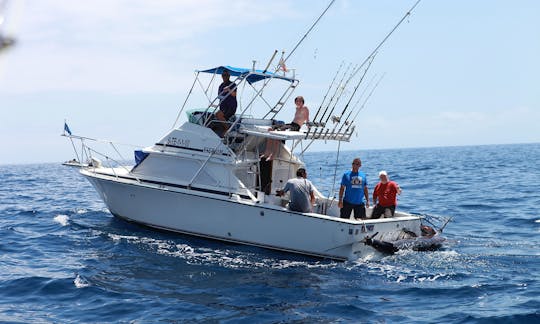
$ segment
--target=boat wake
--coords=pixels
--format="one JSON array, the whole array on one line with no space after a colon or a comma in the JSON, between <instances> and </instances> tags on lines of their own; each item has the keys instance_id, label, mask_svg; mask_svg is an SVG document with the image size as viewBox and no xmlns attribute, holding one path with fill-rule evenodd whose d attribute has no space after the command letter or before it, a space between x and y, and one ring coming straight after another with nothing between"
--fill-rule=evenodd
<instances>
[{"instance_id":1,"label":"boat wake","mask_svg":"<svg viewBox=\"0 0 540 324\"><path fill-rule=\"evenodd\" d=\"M264 251L265 255L268 251L253 247L242 247L241 251L236 244L233 249L229 249L224 243L221 248L198 247L185 242L181 243L174 240L166 240L143 236L114 234L108 232L107 237L111 239L116 243L124 243L144 246L144 249L153 251L158 254L185 260L189 264L194 264L198 265L209 264L216 265L231 269L246 269L263 268L280 269L304 267L307 268L328 268L333 267L338 263L334 261L289 255L291 258L279 258L279 252L269 252L273 255L267 257L256 251ZM288 254L281 254L281 256L289 256Z\"/></svg>"}]
</instances>

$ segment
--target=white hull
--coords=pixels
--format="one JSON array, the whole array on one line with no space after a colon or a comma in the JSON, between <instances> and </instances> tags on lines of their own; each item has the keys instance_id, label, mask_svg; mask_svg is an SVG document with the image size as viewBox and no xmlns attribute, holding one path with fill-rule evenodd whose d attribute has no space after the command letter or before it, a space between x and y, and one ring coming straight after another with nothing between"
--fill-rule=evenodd
<instances>
[{"instance_id":1,"label":"white hull","mask_svg":"<svg viewBox=\"0 0 540 324\"><path fill-rule=\"evenodd\" d=\"M312 213L302 213L292 212L283 207L251 201L233 195L212 193L181 188L173 185L159 184L98 173L91 169L84 169L80 172L86 176L96 189L113 215L148 226L187 234L313 256L341 260L349 260L374 257L378 253L372 248L361 241L367 236L379 231L379 237L389 240L396 240L402 228L417 232L420 227L420 217L408 215L393 218L366 220L361 222Z\"/></svg>"},{"instance_id":2,"label":"white hull","mask_svg":"<svg viewBox=\"0 0 540 324\"><path fill-rule=\"evenodd\" d=\"M340 218L336 200L324 196L314 187L308 194L316 200L315 213L303 213L290 211L285 207L289 199L271 195L282 188L288 180L297 176L297 170L304 165L299 156L294 154L294 148L300 148L303 140L348 140L354 131L354 125L344 124L326 127L325 123L313 124L310 129L282 130L274 128L280 121L274 118L299 83L296 79L256 70L220 67L200 72L212 74L209 85L213 82L215 74L228 71L238 77L234 82L238 89L241 84L250 83L254 92L240 114L236 114L233 121L219 122L214 117L219 97L210 102L207 109L187 111L189 121L172 129L153 145L135 152L135 166L122 168L119 163L107 157L108 168L95 158L91 166L80 170L92 183L113 215L145 225L176 232L319 257L341 260L378 257L380 253L370 246L364 244L365 238L377 235L378 240L393 242L399 240L404 229L420 236L421 217L397 212L395 217L360 221ZM259 90L251 84L267 78L285 81L286 89L263 118L247 117L246 112L262 94L266 81ZM286 146L286 141L292 141L292 146Z\"/></svg>"}]
</instances>

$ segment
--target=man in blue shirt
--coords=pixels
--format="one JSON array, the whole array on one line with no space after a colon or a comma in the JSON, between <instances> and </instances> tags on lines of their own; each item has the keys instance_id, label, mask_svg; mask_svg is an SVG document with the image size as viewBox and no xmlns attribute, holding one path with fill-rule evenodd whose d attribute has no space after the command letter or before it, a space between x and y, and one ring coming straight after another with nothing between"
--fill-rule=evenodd
<instances>
[{"instance_id":1,"label":"man in blue shirt","mask_svg":"<svg viewBox=\"0 0 540 324\"><path fill-rule=\"evenodd\" d=\"M360 158L355 158L352 163L352 170L345 172L342 178L339 194L339 199L338 206L340 209L340 217L342 218L349 219L352 211L354 210L354 215L355 219L366 219L366 212L365 207L369 208L369 192L367 186L367 182L365 173L358 170L361 166L361 162ZM365 204L364 201L364 196L365 198Z\"/></svg>"}]
</instances>

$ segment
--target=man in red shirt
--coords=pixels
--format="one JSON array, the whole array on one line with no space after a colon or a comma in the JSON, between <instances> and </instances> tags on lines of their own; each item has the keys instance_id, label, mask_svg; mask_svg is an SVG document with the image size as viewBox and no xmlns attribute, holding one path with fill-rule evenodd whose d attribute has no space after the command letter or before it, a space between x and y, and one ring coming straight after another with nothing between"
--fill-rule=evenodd
<instances>
[{"instance_id":1,"label":"man in red shirt","mask_svg":"<svg viewBox=\"0 0 540 324\"><path fill-rule=\"evenodd\" d=\"M373 193L373 202L375 206L373 210L371 218L380 218L383 213L386 217L390 217L394 216L395 209L397 204L397 195L401 194L401 189L397 183L393 181L389 181L388 176L386 171L380 171L379 174L380 181L375 187Z\"/></svg>"}]
</instances>

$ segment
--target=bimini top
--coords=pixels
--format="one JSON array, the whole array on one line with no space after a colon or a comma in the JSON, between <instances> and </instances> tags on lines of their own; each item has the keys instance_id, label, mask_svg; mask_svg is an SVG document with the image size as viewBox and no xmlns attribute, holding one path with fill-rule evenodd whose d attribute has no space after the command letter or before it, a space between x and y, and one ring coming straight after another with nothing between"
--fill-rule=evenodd
<instances>
[{"instance_id":1,"label":"bimini top","mask_svg":"<svg viewBox=\"0 0 540 324\"><path fill-rule=\"evenodd\" d=\"M229 66L221 66L201 71L197 71L199 72L210 73L215 74L221 74L225 70L229 71L231 76L242 76L248 74L247 80L250 84L269 78L274 78L284 80L291 82L295 82L295 79L273 73L268 71L264 72L261 70L254 70L250 69L233 67Z\"/></svg>"}]
</instances>

